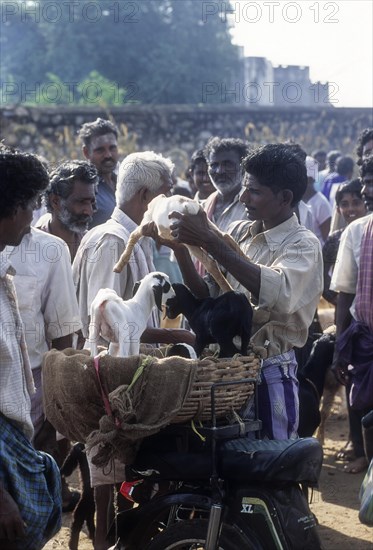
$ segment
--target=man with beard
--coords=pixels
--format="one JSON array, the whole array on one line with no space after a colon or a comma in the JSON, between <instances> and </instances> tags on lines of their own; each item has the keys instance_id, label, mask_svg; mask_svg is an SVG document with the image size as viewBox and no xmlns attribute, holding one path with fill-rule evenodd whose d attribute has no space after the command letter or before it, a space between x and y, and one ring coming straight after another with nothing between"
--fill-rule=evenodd
<instances>
[{"instance_id":1,"label":"man with beard","mask_svg":"<svg viewBox=\"0 0 373 550\"><path fill-rule=\"evenodd\" d=\"M60 238L67 244L70 254L70 259L72 263L80 243L87 230L95 209L95 196L98 180L97 170L92 164L86 161L75 160L61 163L50 175L50 181L44 195L48 213L42 216L34 226L45 232ZM74 325L73 329L70 323L65 323L65 328L69 326L68 334L64 334L65 338L60 342L53 342L53 346L57 349L63 349L72 345L72 337L74 332L80 333L79 313L72 278L72 271L66 274L63 283L57 285L59 293L63 289L67 279L71 280L70 291L62 292L61 296L69 296L70 309L67 316ZM70 511L76 504L79 494L70 490L64 477L62 481L63 511ZM53 450L53 456L61 466L70 449L70 442L66 439L57 434L57 446ZM36 434L43 444L52 446L56 436L48 421L41 426L40 434ZM48 275L46 281L39 280L38 288L51 285L51 281L56 281L56 276L65 272L64 261L62 248L59 257L59 269ZM41 237L33 233L29 236L33 240L25 246L35 246L35 241L41 242ZM40 308L46 325L48 320L45 305ZM41 272L27 272L28 278L36 273L41 277ZM66 319L59 305L59 312L61 319ZM54 301L55 307L57 303L49 290L48 296ZM70 343L66 343L66 338L70 338ZM50 243L48 246L57 246ZM28 271L32 267L28 265ZM71 314L72 309L75 313Z\"/></svg>"},{"instance_id":2,"label":"man with beard","mask_svg":"<svg viewBox=\"0 0 373 550\"><path fill-rule=\"evenodd\" d=\"M241 165L243 158L246 157L249 151L248 144L241 139L227 138L222 139L215 137L208 142L205 148L204 152L208 167L208 173L212 183L216 191L208 196L204 205L205 210L209 219L213 221L222 231L226 231L231 223L246 218L244 205L240 202L239 197L242 187L244 172Z\"/></svg>"},{"instance_id":3,"label":"man with beard","mask_svg":"<svg viewBox=\"0 0 373 550\"><path fill-rule=\"evenodd\" d=\"M203 207L207 214L207 216L221 231L226 232L229 226L232 222L238 221L246 218L244 205L240 202L239 197L242 187L244 173L241 164L243 158L247 156L249 149L248 144L241 139L231 138L224 138L214 137L209 140L206 145L203 152L207 163L208 175L216 192L211 193L204 202ZM201 277L206 274L205 268L197 260L196 267Z\"/></svg>"},{"instance_id":4,"label":"man with beard","mask_svg":"<svg viewBox=\"0 0 373 550\"><path fill-rule=\"evenodd\" d=\"M74 160L61 163L50 175L50 183L45 193L46 204L48 213L41 217L35 226L44 231L59 237L65 241L69 248L72 262L83 236L87 230L96 209L95 195L98 182L98 174L96 169L92 164L85 161Z\"/></svg>"},{"instance_id":5,"label":"man with beard","mask_svg":"<svg viewBox=\"0 0 373 550\"><path fill-rule=\"evenodd\" d=\"M95 121L83 124L79 132L79 137L83 144L83 151L84 157L92 163L97 169L99 176L99 181L96 199L97 210L94 215L90 228L106 222L110 217L116 205L115 194L117 179L115 171L117 167L119 155L117 142L118 134L118 128L111 122L98 117Z\"/></svg>"}]
</instances>

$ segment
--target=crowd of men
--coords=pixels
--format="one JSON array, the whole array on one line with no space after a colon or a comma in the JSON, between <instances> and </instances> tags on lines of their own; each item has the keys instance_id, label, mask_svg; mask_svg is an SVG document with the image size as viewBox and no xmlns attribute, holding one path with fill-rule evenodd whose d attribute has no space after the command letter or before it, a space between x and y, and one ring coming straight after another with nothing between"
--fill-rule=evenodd
<instances>
[{"instance_id":1,"label":"crowd of men","mask_svg":"<svg viewBox=\"0 0 373 550\"><path fill-rule=\"evenodd\" d=\"M37 550L61 527L60 509L70 510L77 500L58 470L70 444L52 429L45 417L42 404L42 357L49 348L82 347L88 334L91 304L99 288L112 288L125 300L131 298L134 284L156 268L156 251L165 250L172 283L176 267L184 282L197 297L217 296L221 292L207 272L192 258L184 244L202 246L219 264L233 288L246 294L254 310L251 343L262 348L265 354L258 391L258 415L262 422L262 436L271 439L297 438L299 415L297 370L301 357L298 352L306 347L322 294L334 306L337 340L333 369L347 388L352 452L346 471L357 472L367 468L361 430L361 419L373 406L373 314L370 305L373 298L373 129L366 129L357 140L357 162L337 151L315 151L309 154L292 142L264 145L255 149L239 138L211 138L203 149L193 153L183 191L203 205L198 215L175 214L171 228L174 241L163 241L155 234L139 241L134 258L119 274L112 271L133 230L140 224L150 201L158 195L174 193L175 167L170 159L150 151L129 154L119 163L118 130L111 121L100 119L82 125L79 135L85 160L64 161L49 173L38 156L1 146L0 273L1 326L0 345L0 548ZM124 480L124 465L118 461L110 474L94 466L89 455L91 482L95 490L96 522L95 550L107 549L107 516L111 507L112 487ZM158 313L153 312L140 341L153 345L179 343L194 344L194 334L187 327L163 328ZM238 243L242 253L235 251L211 228L210 220ZM22 453L35 468L35 475L22 475L16 466ZM41 193L48 213L35 220L34 209ZM249 417L255 412L250 409L244 413Z\"/></svg>"}]
</instances>

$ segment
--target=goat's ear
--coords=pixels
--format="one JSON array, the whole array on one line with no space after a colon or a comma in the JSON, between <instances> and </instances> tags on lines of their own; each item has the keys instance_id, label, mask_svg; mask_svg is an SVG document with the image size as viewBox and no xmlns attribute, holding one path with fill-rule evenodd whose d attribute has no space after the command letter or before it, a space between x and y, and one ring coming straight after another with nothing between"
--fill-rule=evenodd
<instances>
[{"instance_id":1,"label":"goat's ear","mask_svg":"<svg viewBox=\"0 0 373 550\"><path fill-rule=\"evenodd\" d=\"M136 294L141 283L141 281L138 281L134 284L132 296L136 296L134 295Z\"/></svg>"},{"instance_id":2,"label":"goat's ear","mask_svg":"<svg viewBox=\"0 0 373 550\"><path fill-rule=\"evenodd\" d=\"M155 303L159 310L162 311L162 300L163 288L161 284L159 284L153 286L154 297L155 299Z\"/></svg>"}]
</instances>

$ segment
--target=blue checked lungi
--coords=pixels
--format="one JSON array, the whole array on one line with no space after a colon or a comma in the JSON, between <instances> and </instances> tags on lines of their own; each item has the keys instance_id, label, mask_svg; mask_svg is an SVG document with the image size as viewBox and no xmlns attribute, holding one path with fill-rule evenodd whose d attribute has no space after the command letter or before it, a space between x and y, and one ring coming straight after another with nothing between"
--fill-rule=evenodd
<instances>
[{"instance_id":1,"label":"blue checked lungi","mask_svg":"<svg viewBox=\"0 0 373 550\"><path fill-rule=\"evenodd\" d=\"M40 550L46 543L61 527L62 508L61 487L61 478L57 464L51 456L40 451L36 451L23 433L10 423L4 416L0 413L0 482L16 503L25 524L26 536L18 541L18 550Z\"/></svg>"},{"instance_id":2,"label":"blue checked lungi","mask_svg":"<svg viewBox=\"0 0 373 550\"><path fill-rule=\"evenodd\" d=\"M290 351L280 355L274 356L263 361L261 372L261 378L257 388L258 403L257 404L257 416L262 422L262 437L279 440L298 438L297 432L299 423L299 402L297 372L297 363L295 357L294 350ZM251 402L249 409L243 412L243 418L254 418L255 414L254 406Z\"/></svg>"}]
</instances>

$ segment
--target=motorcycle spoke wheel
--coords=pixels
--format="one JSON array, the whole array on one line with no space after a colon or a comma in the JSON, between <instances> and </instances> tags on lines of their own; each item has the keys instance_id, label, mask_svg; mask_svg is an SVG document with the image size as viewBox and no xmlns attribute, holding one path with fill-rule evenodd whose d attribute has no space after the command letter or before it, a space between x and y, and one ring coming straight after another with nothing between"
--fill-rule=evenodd
<instances>
[{"instance_id":1,"label":"motorcycle spoke wheel","mask_svg":"<svg viewBox=\"0 0 373 550\"><path fill-rule=\"evenodd\" d=\"M190 521L183 521L175 523L154 538L149 545L146 550L205 550L206 535L208 522L204 520L194 520ZM260 550L256 544L252 544L242 535L235 529L224 524L223 526L217 550Z\"/></svg>"}]
</instances>

